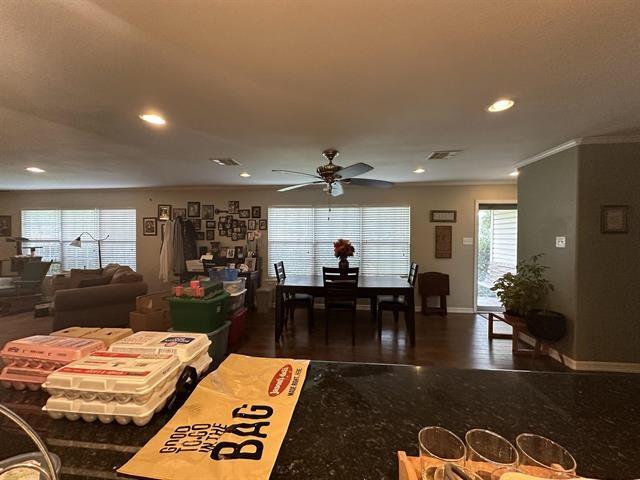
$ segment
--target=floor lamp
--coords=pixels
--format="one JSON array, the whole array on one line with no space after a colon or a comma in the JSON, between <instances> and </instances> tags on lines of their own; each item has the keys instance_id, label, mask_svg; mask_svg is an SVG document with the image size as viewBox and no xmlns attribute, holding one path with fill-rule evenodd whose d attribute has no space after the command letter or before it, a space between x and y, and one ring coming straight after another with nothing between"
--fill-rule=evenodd
<instances>
[{"instance_id":1,"label":"floor lamp","mask_svg":"<svg viewBox=\"0 0 640 480\"><path fill-rule=\"evenodd\" d=\"M109 238L109 235L101 239L94 238L91 234L87 232L83 232L71 242L69 245L76 247L81 247L82 245L81 239L82 235L88 235L92 240L96 241L98 246L98 250L99 268L102 269L101 246L101 242Z\"/></svg>"}]
</instances>

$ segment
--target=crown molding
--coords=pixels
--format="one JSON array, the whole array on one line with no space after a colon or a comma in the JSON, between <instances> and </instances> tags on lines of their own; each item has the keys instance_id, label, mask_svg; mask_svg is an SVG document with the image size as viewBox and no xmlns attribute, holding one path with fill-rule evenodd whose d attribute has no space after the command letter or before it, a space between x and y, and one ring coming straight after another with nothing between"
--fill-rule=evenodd
<instances>
[{"instance_id":1,"label":"crown molding","mask_svg":"<svg viewBox=\"0 0 640 480\"><path fill-rule=\"evenodd\" d=\"M630 135L626 136L603 136L581 137L573 139L551 148L517 163L514 166L518 168L531 164L548 157L577 146L582 145L613 144L636 143L640 143L640 135Z\"/></svg>"}]
</instances>

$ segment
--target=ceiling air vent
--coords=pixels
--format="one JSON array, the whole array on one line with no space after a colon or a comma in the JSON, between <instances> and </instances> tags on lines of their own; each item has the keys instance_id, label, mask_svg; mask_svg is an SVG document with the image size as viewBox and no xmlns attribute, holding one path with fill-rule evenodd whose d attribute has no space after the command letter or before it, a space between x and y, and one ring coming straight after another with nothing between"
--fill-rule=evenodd
<instances>
[{"instance_id":1,"label":"ceiling air vent","mask_svg":"<svg viewBox=\"0 0 640 480\"><path fill-rule=\"evenodd\" d=\"M453 158L453 157L463 150L446 150L444 151L435 151L430 154L427 158L427 160L444 160Z\"/></svg>"},{"instance_id":2,"label":"ceiling air vent","mask_svg":"<svg viewBox=\"0 0 640 480\"><path fill-rule=\"evenodd\" d=\"M239 166L240 164L239 162L232 158L210 158L211 161L216 164L222 166Z\"/></svg>"}]
</instances>

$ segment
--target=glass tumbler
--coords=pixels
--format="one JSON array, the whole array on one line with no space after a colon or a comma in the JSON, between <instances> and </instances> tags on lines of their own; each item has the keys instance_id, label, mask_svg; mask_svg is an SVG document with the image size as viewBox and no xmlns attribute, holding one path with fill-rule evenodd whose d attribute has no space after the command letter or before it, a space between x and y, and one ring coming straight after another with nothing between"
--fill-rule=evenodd
<instances>
[{"instance_id":1,"label":"glass tumbler","mask_svg":"<svg viewBox=\"0 0 640 480\"><path fill-rule=\"evenodd\" d=\"M421 429L418 435L422 480L434 480L435 473L437 469L447 462L462 466L464 463L466 451L464 443L459 437L452 432L439 426L431 426Z\"/></svg>"},{"instance_id":2,"label":"glass tumbler","mask_svg":"<svg viewBox=\"0 0 640 480\"><path fill-rule=\"evenodd\" d=\"M510 442L503 437L491 431L482 429L473 429L466 432L465 439L467 448L466 459L466 467L473 471L485 480L491 480L492 473L499 468L510 467L515 467L518 465L519 457L517 450Z\"/></svg>"},{"instance_id":3,"label":"glass tumbler","mask_svg":"<svg viewBox=\"0 0 640 480\"><path fill-rule=\"evenodd\" d=\"M571 454L563 447L550 439L535 434L523 433L516 438L516 445L518 449L520 457L520 469L527 474L542 478L563 479L576 477L576 471L577 465L575 460Z\"/></svg>"}]
</instances>

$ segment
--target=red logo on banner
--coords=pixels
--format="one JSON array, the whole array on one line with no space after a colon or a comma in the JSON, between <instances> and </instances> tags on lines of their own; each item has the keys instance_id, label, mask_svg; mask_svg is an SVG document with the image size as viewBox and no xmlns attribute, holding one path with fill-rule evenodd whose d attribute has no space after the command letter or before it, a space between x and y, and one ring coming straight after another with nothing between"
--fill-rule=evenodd
<instances>
[{"instance_id":1,"label":"red logo on banner","mask_svg":"<svg viewBox=\"0 0 640 480\"><path fill-rule=\"evenodd\" d=\"M273 397L277 396L287 389L287 387L291 381L293 370L291 365L287 364L278 371L275 375L270 383L269 388L269 396Z\"/></svg>"}]
</instances>

